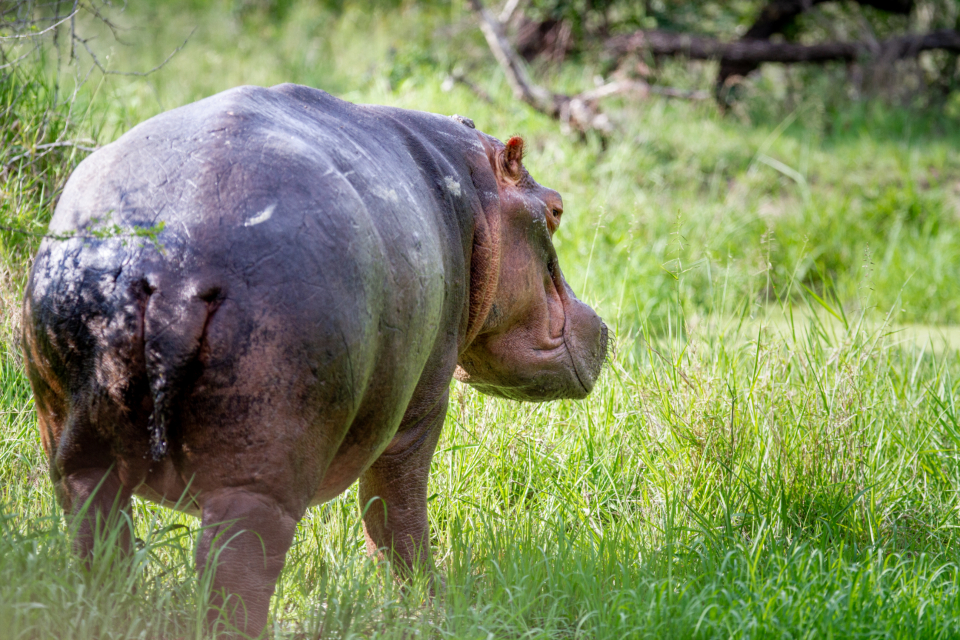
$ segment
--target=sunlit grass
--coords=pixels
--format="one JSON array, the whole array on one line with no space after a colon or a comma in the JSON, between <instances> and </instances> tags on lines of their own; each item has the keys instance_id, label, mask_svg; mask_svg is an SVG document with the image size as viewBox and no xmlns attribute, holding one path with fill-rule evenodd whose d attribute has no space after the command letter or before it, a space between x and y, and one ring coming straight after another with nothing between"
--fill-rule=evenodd
<instances>
[{"instance_id":1,"label":"sunlit grass","mask_svg":"<svg viewBox=\"0 0 960 640\"><path fill-rule=\"evenodd\" d=\"M292 550L273 606L277 637L306 632L309 637L400 636L414 629L438 636L648 637L714 637L717 633L761 637L786 629L798 636L831 632L846 637L886 630L890 637L947 637L958 631L957 518L958 447L956 353L935 357L911 346L891 346L883 330L810 314L795 340L789 327L733 321L691 338L623 338L598 388L587 401L530 405L494 400L457 385L432 472L430 511L434 548L447 588L434 601L425 597L422 585L404 592L365 557L355 490L307 514ZM6 521L4 573L31 576L6 585L1 614L33 638L60 628L64 615L88 620L60 637L96 637L107 629L125 636L192 633L198 594L190 561L197 521L140 502L135 510L139 536L146 541L129 578L141 586L132 597L123 573L87 574L73 561L46 482L27 482L27 473L43 464L34 430L4 441ZM21 374L5 368L4 389L11 390L5 426L33 424ZM40 570L19 568L32 561Z\"/></svg>"}]
</instances>

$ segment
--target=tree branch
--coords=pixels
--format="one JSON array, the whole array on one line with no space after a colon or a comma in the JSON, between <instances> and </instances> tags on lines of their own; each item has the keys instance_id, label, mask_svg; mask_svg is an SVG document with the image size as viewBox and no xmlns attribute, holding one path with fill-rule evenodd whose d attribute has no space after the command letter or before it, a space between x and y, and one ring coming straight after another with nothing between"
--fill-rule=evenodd
<instances>
[{"instance_id":1,"label":"tree branch","mask_svg":"<svg viewBox=\"0 0 960 640\"><path fill-rule=\"evenodd\" d=\"M85 152L92 152L98 150L99 146L90 146L91 144L95 145L94 141L71 141L68 140L39 144L32 149L17 155L7 160L2 161L3 166L13 165L20 160L32 156L36 157L44 155L53 149L66 147L75 148Z\"/></svg>"},{"instance_id":2,"label":"tree branch","mask_svg":"<svg viewBox=\"0 0 960 640\"><path fill-rule=\"evenodd\" d=\"M169 54L165 60L153 68L145 72L121 71L115 71L107 69L99 60L96 55L87 43L87 39L80 38L79 36L73 35L73 40L81 43L91 58L95 66L105 75L140 76L147 76L163 68L178 53L186 46L190 38L196 32L196 26L182 43Z\"/></svg>"},{"instance_id":3,"label":"tree branch","mask_svg":"<svg viewBox=\"0 0 960 640\"><path fill-rule=\"evenodd\" d=\"M0 40L13 40L37 37L57 28L62 23L72 19L76 15L77 11L75 8L71 14L40 31L34 32L28 32L20 34L16 34L7 36L0 36Z\"/></svg>"}]
</instances>

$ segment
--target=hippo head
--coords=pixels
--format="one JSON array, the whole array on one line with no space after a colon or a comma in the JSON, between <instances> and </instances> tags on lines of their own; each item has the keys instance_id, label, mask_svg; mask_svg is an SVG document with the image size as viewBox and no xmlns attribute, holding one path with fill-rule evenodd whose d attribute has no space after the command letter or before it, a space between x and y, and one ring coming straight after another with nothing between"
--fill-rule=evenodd
<instances>
[{"instance_id":1,"label":"hippo head","mask_svg":"<svg viewBox=\"0 0 960 640\"><path fill-rule=\"evenodd\" d=\"M563 207L560 194L537 183L522 165L523 139L514 136L505 145L485 135L483 141L496 184L478 185L485 215L476 229L471 270L471 305L465 348L460 353L456 377L485 393L520 400L536 401L585 397L594 386L606 356L607 328L592 308L578 300L562 275L551 238L560 225Z\"/></svg>"}]
</instances>

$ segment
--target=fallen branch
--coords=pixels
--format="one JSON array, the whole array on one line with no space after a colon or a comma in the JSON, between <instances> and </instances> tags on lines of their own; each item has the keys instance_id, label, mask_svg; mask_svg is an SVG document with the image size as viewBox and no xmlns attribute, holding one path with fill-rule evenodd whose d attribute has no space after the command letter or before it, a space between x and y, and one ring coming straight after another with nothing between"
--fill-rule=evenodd
<instances>
[{"instance_id":1,"label":"fallen branch","mask_svg":"<svg viewBox=\"0 0 960 640\"><path fill-rule=\"evenodd\" d=\"M644 99L650 94L660 95L666 97L694 100L707 100L710 96L708 92L695 90L685 90L651 84L638 80L623 80L608 83L594 89L582 92L578 97L588 102L618 95L632 94Z\"/></svg>"},{"instance_id":2,"label":"fallen branch","mask_svg":"<svg viewBox=\"0 0 960 640\"><path fill-rule=\"evenodd\" d=\"M484 8L480 0L470 0L471 7L480 19L480 27L491 51L505 73L508 82L516 98L544 114L561 121L565 126L582 133L588 130L595 130L605 134L611 133L613 128L609 118L598 110L597 100L615 95L632 93L644 97L651 93L680 98L703 99L706 94L652 86L642 81L623 81L615 82L572 96L552 92L536 83L531 79L521 58L505 36L502 23Z\"/></svg>"},{"instance_id":3,"label":"fallen branch","mask_svg":"<svg viewBox=\"0 0 960 640\"><path fill-rule=\"evenodd\" d=\"M649 52L655 55L682 56L694 59L723 59L734 62L821 63L831 61L853 62L861 59L874 57L889 60L915 57L924 51L938 49L960 52L960 33L949 28L924 34L895 37L877 43L857 42L836 42L808 45L772 42L763 40L724 42L715 39L654 30L636 32L608 39L605 45L607 51L618 57L639 52Z\"/></svg>"},{"instance_id":4,"label":"fallen branch","mask_svg":"<svg viewBox=\"0 0 960 640\"><path fill-rule=\"evenodd\" d=\"M521 3L521 0L508 0L502 10L499 16L499 22L502 24L508 24L515 14Z\"/></svg>"},{"instance_id":5,"label":"fallen branch","mask_svg":"<svg viewBox=\"0 0 960 640\"><path fill-rule=\"evenodd\" d=\"M506 74L508 82L516 98L528 104L538 110L554 117L559 115L559 105L556 95L533 82L529 76L524 65L504 34L502 25L489 11L484 8L480 0L470 0L471 9L480 17L480 28L494 56Z\"/></svg>"},{"instance_id":6,"label":"fallen branch","mask_svg":"<svg viewBox=\"0 0 960 640\"><path fill-rule=\"evenodd\" d=\"M513 47L504 35L502 24L488 11L484 8L480 0L470 0L471 7L480 19L480 27L494 56L504 71L515 97L543 113L561 121L567 126L578 131L597 130L603 133L609 133L612 129L609 119L597 110L595 101L551 92L532 81L522 61Z\"/></svg>"},{"instance_id":7,"label":"fallen branch","mask_svg":"<svg viewBox=\"0 0 960 640\"><path fill-rule=\"evenodd\" d=\"M710 96L707 91L678 89L677 88L658 85L650 85L650 92L662 96L671 98L691 100L707 100Z\"/></svg>"},{"instance_id":8,"label":"fallen branch","mask_svg":"<svg viewBox=\"0 0 960 640\"><path fill-rule=\"evenodd\" d=\"M782 33L792 24L799 15L828 0L771 0L762 8L755 21L739 41L765 41L775 34ZM758 67L760 63L755 61L737 62L721 57L716 83L718 100L729 78L736 76L744 77ZM870 6L885 12L909 16L913 8L914 0L855 0L858 4Z\"/></svg>"}]
</instances>

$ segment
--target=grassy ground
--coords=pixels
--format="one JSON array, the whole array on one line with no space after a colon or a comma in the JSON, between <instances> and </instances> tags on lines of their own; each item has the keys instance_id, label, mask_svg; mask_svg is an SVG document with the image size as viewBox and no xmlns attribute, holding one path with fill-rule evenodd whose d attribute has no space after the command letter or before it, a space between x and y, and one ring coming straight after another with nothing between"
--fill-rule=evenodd
<instances>
[{"instance_id":1,"label":"grassy ground","mask_svg":"<svg viewBox=\"0 0 960 640\"><path fill-rule=\"evenodd\" d=\"M721 118L710 105L660 101L609 106L621 132L608 142L564 138L554 123L511 101L501 75L486 65L472 73L497 104L486 104L464 88L442 91L443 71L483 55L482 42L459 11L408 8L371 15L295 4L280 17L230 3L131 8L118 22L151 27L121 35L137 44L126 48L103 35L93 42L102 63L119 70L150 69L194 30L187 47L162 70L147 77L90 77L62 125L74 139L93 137L103 144L151 115L237 84L294 81L324 88L347 99L467 115L495 136L522 133L531 145L526 163L535 177L564 194L566 212L556 245L572 287L597 308L617 334L615 353L595 392L586 401L531 405L495 400L455 384L445 432L433 465L430 510L435 555L447 582L442 596L430 601L419 584L403 592L364 556L355 489L306 515L274 601L274 637L650 638L960 637L960 496L960 362L957 333L960 308L960 124L870 104L835 105L818 93L789 108L770 108L774 74L762 77L738 114ZM121 562L105 549L89 571L74 561L52 494L15 342L16 312L32 238L2 231L3 326L0 370L0 635L13 638L197 637L202 594L191 566L197 521L142 503L136 503L137 554ZM50 208L39 208L79 155L70 149L47 164L1 175L0 223L42 228ZM588 84L593 71L578 68L546 75L557 87ZM57 137L60 131L22 117L17 130ZM39 84L33 99L40 105L53 99ZM677 74L677 82L697 83L697 73ZM1 161L18 153L7 141Z\"/></svg>"}]
</instances>

